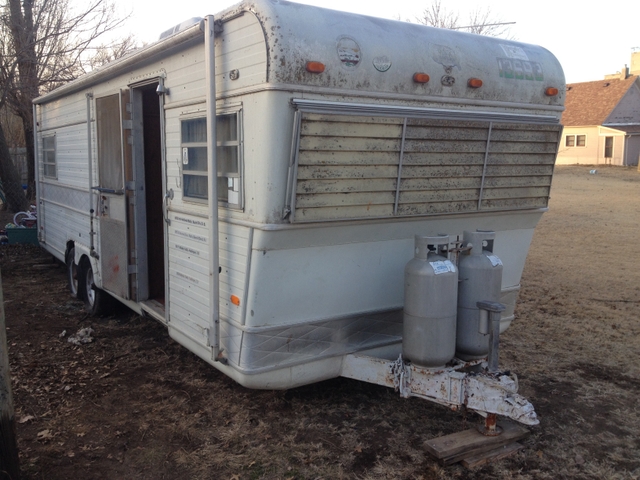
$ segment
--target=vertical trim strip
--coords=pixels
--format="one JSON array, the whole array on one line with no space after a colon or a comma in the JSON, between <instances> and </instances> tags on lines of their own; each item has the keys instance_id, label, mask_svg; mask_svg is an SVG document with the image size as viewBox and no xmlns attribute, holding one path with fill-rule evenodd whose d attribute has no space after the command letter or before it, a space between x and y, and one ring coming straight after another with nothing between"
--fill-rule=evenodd
<instances>
[{"instance_id":1,"label":"vertical trim strip","mask_svg":"<svg viewBox=\"0 0 640 480\"><path fill-rule=\"evenodd\" d=\"M302 113L300 112L294 125L294 132L295 144L291 175L292 182L292 186L290 194L290 222L294 222L295 220L296 199L297 187L297 180L299 156L301 129Z\"/></svg>"},{"instance_id":2,"label":"vertical trim strip","mask_svg":"<svg viewBox=\"0 0 640 480\"><path fill-rule=\"evenodd\" d=\"M479 195L478 200L477 210L480 211L481 209L481 205L483 197L483 193L485 180L487 167L489 151L491 138L493 122L489 122L488 136L487 139L485 153L484 162Z\"/></svg>"},{"instance_id":3,"label":"vertical trim strip","mask_svg":"<svg viewBox=\"0 0 640 480\"><path fill-rule=\"evenodd\" d=\"M90 254L93 254L95 248L94 243L95 232L94 225L94 217L95 212L93 208L93 198L94 194L93 185L93 168L92 145L91 118L91 102L93 97L93 93L87 93L86 96L87 106L86 104L87 112L87 142L88 174L89 202L90 228Z\"/></svg>"},{"instance_id":4,"label":"vertical trim strip","mask_svg":"<svg viewBox=\"0 0 640 480\"><path fill-rule=\"evenodd\" d=\"M393 216L397 215L399 199L401 185L403 162L404 152L406 132L407 122L407 117L405 117L403 123L402 135L400 152L397 181L395 197Z\"/></svg>"},{"instance_id":5,"label":"vertical trim strip","mask_svg":"<svg viewBox=\"0 0 640 480\"><path fill-rule=\"evenodd\" d=\"M41 200L40 193L40 167L38 143L38 133L37 110L36 104L33 104L32 109L34 144L34 177L37 211L38 213L36 223L38 240L46 243L44 225L44 208L39 208Z\"/></svg>"},{"instance_id":6,"label":"vertical trim strip","mask_svg":"<svg viewBox=\"0 0 640 480\"><path fill-rule=\"evenodd\" d=\"M207 149L207 162L209 167L208 180L208 186L209 234L209 277L210 281L209 296L211 312L209 335L209 342L213 348L212 354L214 361L218 361L220 352L220 329L219 306L220 284L219 275L219 236L218 213L217 169L216 100L215 53L215 40L214 19L213 15L207 15L205 22L205 61L206 87Z\"/></svg>"},{"instance_id":7,"label":"vertical trim strip","mask_svg":"<svg viewBox=\"0 0 640 480\"><path fill-rule=\"evenodd\" d=\"M302 113L297 109L294 114L293 130L292 135L290 159L288 170L287 186L285 196L285 208L283 212L283 219L290 215L293 216L293 212L295 201L297 163L300 138L300 129Z\"/></svg>"}]
</instances>

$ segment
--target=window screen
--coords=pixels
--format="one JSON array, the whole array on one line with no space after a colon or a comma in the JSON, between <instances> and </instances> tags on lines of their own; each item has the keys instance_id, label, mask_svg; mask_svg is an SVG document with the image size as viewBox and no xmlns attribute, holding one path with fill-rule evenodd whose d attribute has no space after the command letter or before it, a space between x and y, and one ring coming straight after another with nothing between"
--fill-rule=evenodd
<instances>
[{"instance_id":1,"label":"window screen","mask_svg":"<svg viewBox=\"0 0 640 480\"><path fill-rule=\"evenodd\" d=\"M56 141L55 136L49 136L43 138L43 162L44 176L51 178L57 178L56 163Z\"/></svg>"}]
</instances>

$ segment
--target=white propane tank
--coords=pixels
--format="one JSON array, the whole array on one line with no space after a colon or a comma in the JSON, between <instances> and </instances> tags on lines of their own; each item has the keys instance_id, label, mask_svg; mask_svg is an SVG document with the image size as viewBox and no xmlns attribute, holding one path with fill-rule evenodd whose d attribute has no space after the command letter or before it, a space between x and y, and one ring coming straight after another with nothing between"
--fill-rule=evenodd
<instances>
[{"instance_id":1,"label":"white propane tank","mask_svg":"<svg viewBox=\"0 0 640 480\"><path fill-rule=\"evenodd\" d=\"M454 358L456 345L456 314L458 279L457 267L446 257L449 244L449 235L431 236L415 235L415 256L405 267L404 313L403 322L403 358L420 366L431 367L442 366Z\"/></svg>"},{"instance_id":2,"label":"white propane tank","mask_svg":"<svg viewBox=\"0 0 640 480\"><path fill-rule=\"evenodd\" d=\"M493 252L493 246L495 238L495 232L487 231L463 232L463 242L462 247L471 249L461 253L458 264L459 276L458 305L456 347L456 356L463 360L472 360L484 357L489 353L489 329L487 316L481 314L481 310L477 306L478 301L500 302L503 266L501 261Z\"/></svg>"}]
</instances>

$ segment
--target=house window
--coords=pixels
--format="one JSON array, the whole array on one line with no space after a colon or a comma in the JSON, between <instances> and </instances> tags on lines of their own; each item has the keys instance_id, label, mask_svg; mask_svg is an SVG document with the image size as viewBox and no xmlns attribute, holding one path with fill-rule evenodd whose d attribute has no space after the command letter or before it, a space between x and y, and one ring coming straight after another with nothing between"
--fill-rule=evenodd
<instances>
[{"instance_id":1,"label":"house window","mask_svg":"<svg viewBox=\"0 0 640 480\"><path fill-rule=\"evenodd\" d=\"M566 135L565 140L565 146L568 147L574 147L576 146L581 147L585 147L586 145L586 135Z\"/></svg>"},{"instance_id":2,"label":"house window","mask_svg":"<svg viewBox=\"0 0 640 480\"><path fill-rule=\"evenodd\" d=\"M56 163L56 140L55 136L48 136L43 138L43 171L45 177L52 178L57 178Z\"/></svg>"},{"instance_id":3,"label":"house window","mask_svg":"<svg viewBox=\"0 0 640 480\"><path fill-rule=\"evenodd\" d=\"M605 137L604 153L604 157L609 159L613 157L613 138L614 137L610 136Z\"/></svg>"},{"instance_id":4,"label":"house window","mask_svg":"<svg viewBox=\"0 0 640 480\"><path fill-rule=\"evenodd\" d=\"M238 208L242 208L242 191L239 129L239 112L217 115L216 134L217 138L218 186L218 200L228 206ZM206 125L206 118L195 118L182 121L181 129L182 135L182 161L184 197L196 200L208 200L207 130Z\"/></svg>"}]
</instances>

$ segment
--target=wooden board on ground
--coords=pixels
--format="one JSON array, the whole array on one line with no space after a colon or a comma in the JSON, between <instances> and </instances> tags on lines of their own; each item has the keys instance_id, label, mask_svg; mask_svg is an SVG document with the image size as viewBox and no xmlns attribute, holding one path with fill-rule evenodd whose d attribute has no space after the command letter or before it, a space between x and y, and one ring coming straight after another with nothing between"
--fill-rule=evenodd
<instances>
[{"instance_id":1,"label":"wooden board on ground","mask_svg":"<svg viewBox=\"0 0 640 480\"><path fill-rule=\"evenodd\" d=\"M516 441L512 443L508 444L489 451L464 458L461 463L467 468L474 468L503 459L511 455L525 447Z\"/></svg>"},{"instance_id":2,"label":"wooden board on ground","mask_svg":"<svg viewBox=\"0 0 640 480\"><path fill-rule=\"evenodd\" d=\"M483 453L514 442L529 435L529 430L514 423L505 421L498 424L503 430L502 434L498 436L487 436L483 435L475 429L471 429L432 439L426 442L425 445L427 452L437 459L444 465L449 465L457 462L469 457Z\"/></svg>"}]
</instances>

